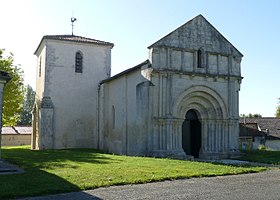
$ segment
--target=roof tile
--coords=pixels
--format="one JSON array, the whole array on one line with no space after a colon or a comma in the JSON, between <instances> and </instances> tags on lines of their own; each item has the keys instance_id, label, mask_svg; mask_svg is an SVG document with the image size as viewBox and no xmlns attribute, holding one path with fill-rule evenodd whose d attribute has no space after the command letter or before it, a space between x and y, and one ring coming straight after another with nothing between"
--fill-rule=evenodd
<instances>
[{"instance_id":1,"label":"roof tile","mask_svg":"<svg viewBox=\"0 0 280 200\"><path fill-rule=\"evenodd\" d=\"M5 127L2 127L2 134L31 134L32 132L32 126L9 126Z\"/></svg>"},{"instance_id":2,"label":"roof tile","mask_svg":"<svg viewBox=\"0 0 280 200\"><path fill-rule=\"evenodd\" d=\"M256 122L262 131L266 131L267 130L269 135L271 135L279 137L280 135L280 118L274 117L264 117L260 118L241 118L239 122L243 124L245 123L245 124L249 123L251 124Z\"/></svg>"},{"instance_id":3,"label":"roof tile","mask_svg":"<svg viewBox=\"0 0 280 200\"><path fill-rule=\"evenodd\" d=\"M65 41L76 42L83 43L94 44L99 45L108 46L112 48L113 48L114 44L112 43L103 41L90 38L80 36L72 35L45 35L41 40L34 54L36 54L36 53L41 45L43 41L43 40L47 39L52 40Z\"/></svg>"},{"instance_id":4,"label":"roof tile","mask_svg":"<svg viewBox=\"0 0 280 200\"><path fill-rule=\"evenodd\" d=\"M67 41L80 42L96 44L110 46L114 46L114 44L112 43L98 40L85 37L73 35L46 35L42 38L44 39L48 39L57 40Z\"/></svg>"}]
</instances>

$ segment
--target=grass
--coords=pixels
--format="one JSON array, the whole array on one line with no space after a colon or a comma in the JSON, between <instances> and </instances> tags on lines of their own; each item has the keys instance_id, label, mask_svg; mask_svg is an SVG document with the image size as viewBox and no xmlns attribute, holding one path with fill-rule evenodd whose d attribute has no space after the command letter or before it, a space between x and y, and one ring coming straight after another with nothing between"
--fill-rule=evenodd
<instances>
[{"instance_id":1,"label":"grass","mask_svg":"<svg viewBox=\"0 0 280 200\"><path fill-rule=\"evenodd\" d=\"M64 192L76 191L114 185L141 183L145 183L155 181L170 180L194 177L202 177L257 172L267 169L263 167L238 166L231 166L206 163L167 159L161 159L142 157L133 157L107 154L94 150L88 149L55 150L33 151L29 150L29 147L4 147L2 150L2 158L18 165L26 171L24 174L0 175L0 199L52 194Z\"/></svg>"},{"instance_id":2,"label":"grass","mask_svg":"<svg viewBox=\"0 0 280 200\"><path fill-rule=\"evenodd\" d=\"M254 162L258 162L263 163L273 164L280 165L280 151L264 150L249 150L244 152L244 155L242 159Z\"/></svg>"}]
</instances>

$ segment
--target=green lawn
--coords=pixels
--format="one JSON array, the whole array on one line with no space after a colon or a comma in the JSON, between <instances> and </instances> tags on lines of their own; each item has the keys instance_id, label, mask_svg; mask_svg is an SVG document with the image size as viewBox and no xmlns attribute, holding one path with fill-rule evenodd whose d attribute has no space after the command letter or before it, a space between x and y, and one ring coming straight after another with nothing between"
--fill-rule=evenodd
<instances>
[{"instance_id":1,"label":"green lawn","mask_svg":"<svg viewBox=\"0 0 280 200\"><path fill-rule=\"evenodd\" d=\"M254 162L258 162L263 163L273 164L280 165L280 151L262 150L249 150L244 152L244 155L242 159Z\"/></svg>"},{"instance_id":2,"label":"green lawn","mask_svg":"<svg viewBox=\"0 0 280 200\"><path fill-rule=\"evenodd\" d=\"M9 198L51 194L65 192L75 191L106 186L115 185L141 183L145 183L154 181L169 180L184 178L197 177L214 176L255 172L267 169L260 167L239 166L239 167L198 162L167 159L159 159L143 157L132 157L107 154L90 149L53 150L35 151L29 150L29 147L6 147L2 149L2 158L18 165L26 171L24 174L4 175L0 175L0 198Z\"/></svg>"}]
</instances>

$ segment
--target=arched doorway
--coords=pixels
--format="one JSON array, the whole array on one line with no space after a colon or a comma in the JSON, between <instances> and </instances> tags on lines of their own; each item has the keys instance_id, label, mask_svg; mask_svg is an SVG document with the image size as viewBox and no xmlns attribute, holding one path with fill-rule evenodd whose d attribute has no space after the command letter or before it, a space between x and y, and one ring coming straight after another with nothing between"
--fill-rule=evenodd
<instances>
[{"instance_id":1,"label":"arched doorway","mask_svg":"<svg viewBox=\"0 0 280 200\"><path fill-rule=\"evenodd\" d=\"M184 151L187 155L191 155L198 159L199 155L199 152L201 148L201 122L200 122L197 114L196 111L191 109L191 110L188 111L185 116L185 119L182 126L182 147Z\"/></svg>"}]
</instances>

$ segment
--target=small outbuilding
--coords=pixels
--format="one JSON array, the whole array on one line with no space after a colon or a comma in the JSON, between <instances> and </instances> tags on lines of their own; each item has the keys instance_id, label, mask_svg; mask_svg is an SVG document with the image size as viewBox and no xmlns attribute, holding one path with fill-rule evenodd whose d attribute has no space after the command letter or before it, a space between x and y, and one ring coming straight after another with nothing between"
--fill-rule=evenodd
<instances>
[{"instance_id":1,"label":"small outbuilding","mask_svg":"<svg viewBox=\"0 0 280 200\"><path fill-rule=\"evenodd\" d=\"M257 123L248 123L246 124L240 124L239 146L241 150L258 149L262 144L264 147L266 140L266 133L260 130Z\"/></svg>"},{"instance_id":2,"label":"small outbuilding","mask_svg":"<svg viewBox=\"0 0 280 200\"><path fill-rule=\"evenodd\" d=\"M2 127L2 138L1 145L4 146L13 146L30 145L31 143L31 139L32 127L30 126L10 126L8 127Z\"/></svg>"},{"instance_id":3,"label":"small outbuilding","mask_svg":"<svg viewBox=\"0 0 280 200\"><path fill-rule=\"evenodd\" d=\"M262 135L265 134L265 139L264 143L261 143L266 147L275 150L280 150L280 118L276 117L262 117L258 118L246 118L240 119L240 124L242 127L246 127L254 130L252 131ZM240 130L240 136L244 135L246 131L246 129L242 128Z\"/></svg>"}]
</instances>

